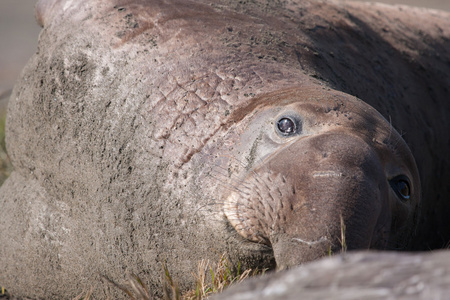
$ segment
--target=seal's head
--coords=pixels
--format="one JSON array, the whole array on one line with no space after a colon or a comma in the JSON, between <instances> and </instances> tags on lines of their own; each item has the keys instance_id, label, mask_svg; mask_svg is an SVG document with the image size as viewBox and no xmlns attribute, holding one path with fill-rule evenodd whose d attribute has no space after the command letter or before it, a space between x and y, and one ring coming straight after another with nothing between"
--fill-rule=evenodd
<instances>
[{"instance_id":1,"label":"seal's head","mask_svg":"<svg viewBox=\"0 0 450 300\"><path fill-rule=\"evenodd\" d=\"M264 96L256 102L258 106L244 108L241 116L247 115L240 123L245 124L244 128L234 130L241 137L232 149L234 160L229 163L228 170L232 170L231 178L234 182L226 190L223 209L227 219L237 232L248 241L265 244L272 247L278 270L338 251L344 246L349 249L391 249L404 247L410 238L414 228L421 193L418 171L411 152L401 137L377 111L367 104L349 95L316 87L289 90ZM240 120L239 111L235 117Z\"/></svg>"}]
</instances>

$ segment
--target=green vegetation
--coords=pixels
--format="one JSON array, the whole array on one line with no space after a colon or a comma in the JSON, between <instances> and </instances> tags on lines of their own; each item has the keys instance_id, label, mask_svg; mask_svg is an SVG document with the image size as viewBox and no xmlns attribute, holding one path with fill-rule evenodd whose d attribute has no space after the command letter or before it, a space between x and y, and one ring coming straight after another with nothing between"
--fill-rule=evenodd
<instances>
[{"instance_id":1,"label":"green vegetation","mask_svg":"<svg viewBox=\"0 0 450 300\"><path fill-rule=\"evenodd\" d=\"M0 116L0 185L4 184L3 183L10 174L12 170L12 166L9 157L6 152L5 139L5 125L6 115L7 114L3 113Z\"/></svg>"}]
</instances>

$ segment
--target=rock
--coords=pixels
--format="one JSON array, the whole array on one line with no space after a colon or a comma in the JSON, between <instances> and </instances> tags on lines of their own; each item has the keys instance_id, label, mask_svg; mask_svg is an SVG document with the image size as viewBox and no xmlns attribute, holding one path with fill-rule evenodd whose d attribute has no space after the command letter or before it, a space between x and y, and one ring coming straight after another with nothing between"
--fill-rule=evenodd
<instances>
[{"instance_id":1,"label":"rock","mask_svg":"<svg viewBox=\"0 0 450 300\"><path fill-rule=\"evenodd\" d=\"M362 299L373 300L377 299L396 300L404 299L413 300L432 300L447 299L450 292L450 263L448 250L426 253L372 252L348 253L344 255L326 258L313 262L282 272L268 274L261 277L253 278L238 285L231 287L224 292L211 298L215 300L227 299L234 300L259 299L264 300L287 299L330 299L341 300Z\"/></svg>"}]
</instances>

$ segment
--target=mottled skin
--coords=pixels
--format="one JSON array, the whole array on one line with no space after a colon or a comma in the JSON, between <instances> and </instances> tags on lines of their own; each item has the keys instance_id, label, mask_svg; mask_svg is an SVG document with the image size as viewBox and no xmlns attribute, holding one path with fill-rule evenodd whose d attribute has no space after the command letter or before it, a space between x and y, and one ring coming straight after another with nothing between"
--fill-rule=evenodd
<instances>
[{"instance_id":1,"label":"mottled skin","mask_svg":"<svg viewBox=\"0 0 450 300\"><path fill-rule=\"evenodd\" d=\"M96 1L42 0L36 5L37 20L43 27L36 55L31 58L12 94L7 121L7 145L16 170L1 188L0 283L19 296L66 298L77 296L84 287L101 285L101 274L120 282L126 272L134 272L147 281L152 292L158 296L161 264L164 260L183 289L192 288L191 274L201 259L215 260L225 252L233 265L241 264L242 268L285 268L341 250L341 218L348 249L441 247L450 237L447 205L449 173L449 127L450 19L448 13L375 5L314 1L190 1ZM277 123L287 117L297 125L293 135L279 134ZM97 297L113 294L108 284L96 288ZM407 198L402 198L402 183L408 182ZM394 128L406 133L406 144ZM419 173L407 143L417 159ZM417 235L410 241L417 224Z\"/></svg>"}]
</instances>

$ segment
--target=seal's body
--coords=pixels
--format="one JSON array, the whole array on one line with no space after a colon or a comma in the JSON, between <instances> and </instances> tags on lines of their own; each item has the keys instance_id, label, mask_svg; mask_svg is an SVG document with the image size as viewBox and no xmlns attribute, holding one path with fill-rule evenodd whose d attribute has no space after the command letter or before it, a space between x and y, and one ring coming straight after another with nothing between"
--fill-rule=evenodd
<instances>
[{"instance_id":1,"label":"seal's body","mask_svg":"<svg viewBox=\"0 0 450 300\"><path fill-rule=\"evenodd\" d=\"M450 67L448 13L390 6L310 1L279 3L260 1L244 4L233 1L40 1L37 6L37 19L43 27L37 54L31 59L13 93L9 107L7 145L16 171L1 189L0 199L4 216L0 221L0 283L19 295L73 297L103 274L118 282L127 270L149 280L152 292L158 293L160 263L164 260L183 288L189 288L191 279L186 277L204 257L213 260L225 252L232 263L247 267L287 268L340 250L344 245L348 248L402 249L438 244L446 232L446 221L432 211L445 215L444 197L447 187L441 183L448 179L448 138L445 131ZM411 151L394 127L402 131L418 160L423 186ZM417 236L410 242L418 222L419 211L424 213ZM439 175L439 180L428 181L430 175ZM435 227L432 235L422 233Z\"/></svg>"}]
</instances>

